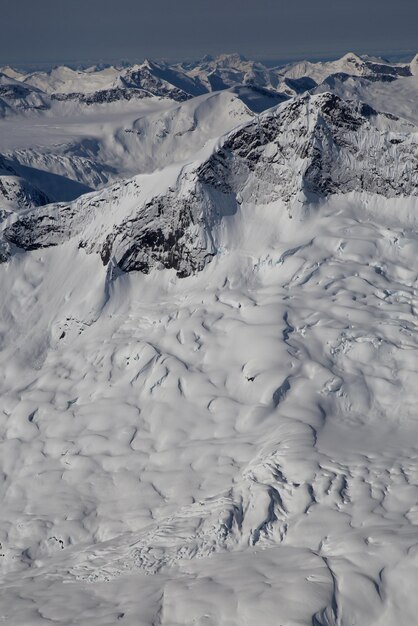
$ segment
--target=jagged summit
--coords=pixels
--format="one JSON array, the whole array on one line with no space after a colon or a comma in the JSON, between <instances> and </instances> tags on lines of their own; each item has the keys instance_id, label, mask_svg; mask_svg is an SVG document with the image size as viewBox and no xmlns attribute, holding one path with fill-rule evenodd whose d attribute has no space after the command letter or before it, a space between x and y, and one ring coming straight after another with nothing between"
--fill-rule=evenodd
<instances>
[{"instance_id":1,"label":"jagged summit","mask_svg":"<svg viewBox=\"0 0 418 626\"><path fill-rule=\"evenodd\" d=\"M45 193L19 175L19 172L13 167L13 163L11 163L0 154L0 224L4 217L20 210L46 205L52 201ZM0 245L0 258L3 257Z\"/></svg>"},{"instance_id":2,"label":"jagged summit","mask_svg":"<svg viewBox=\"0 0 418 626\"><path fill-rule=\"evenodd\" d=\"M0 67L0 73L5 75L6 76L15 80L21 80L24 78L25 74L16 70L12 67L8 65L6 66Z\"/></svg>"},{"instance_id":3,"label":"jagged summit","mask_svg":"<svg viewBox=\"0 0 418 626\"><path fill-rule=\"evenodd\" d=\"M418 336L416 317L418 194L418 76L395 74L406 66L348 54L338 66L307 66L299 79L283 75L280 69L228 66L192 70L154 61L115 68L76 71L49 93L4 73L0 79L9 113L1 120L0 191L0 488L2 500L0 527L0 619L8 626L43 624L105 626L279 626L410 626L416 623L418 451L416 395ZM48 110L17 109L17 94L46 98ZM310 70L331 72L320 84L309 74Z\"/></svg>"},{"instance_id":4,"label":"jagged summit","mask_svg":"<svg viewBox=\"0 0 418 626\"><path fill-rule=\"evenodd\" d=\"M316 62L304 61L288 65L280 69L283 75L288 78L300 78L308 76L314 80L319 84L333 74L346 74L350 76L355 76L364 77L373 80L393 80L399 77L411 76L411 72L409 64L392 64L379 59L377 60L371 60L367 57L363 57L353 53L349 53L334 61Z\"/></svg>"},{"instance_id":5,"label":"jagged summit","mask_svg":"<svg viewBox=\"0 0 418 626\"><path fill-rule=\"evenodd\" d=\"M217 68L233 68L239 70L252 68L254 66L265 67L260 64L250 60L243 55L236 53L230 53L228 54L221 54L214 57L205 57L200 61L195 64L198 65L209 67L213 70Z\"/></svg>"},{"instance_id":6,"label":"jagged summit","mask_svg":"<svg viewBox=\"0 0 418 626\"><path fill-rule=\"evenodd\" d=\"M412 60L410 64L410 68L412 75L417 76L418 76L418 54L416 54L414 58Z\"/></svg>"},{"instance_id":7,"label":"jagged summit","mask_svg":"<svg viewBox=\"0 0 418 626\"><path fill-rule=\"evenodd\" d=\"M353 52L348 52L342 56L339 61L340 62L347 62L349 63L361 65L363 61L363 58L357 54Z\"/></svg>"},{"instance_id":8,"label":"jagged summit","mask_svg":"<svg viewBox=\"0 0 418 626\"><path fill-rule=\"evenodd\" d=\"M294 96L313 89L332 76L339 75L358 77L377 82L388 82L416 74L416 58L411 64L391 63L382 59L359 55L350 51L338 60L322 62L301 61L281 67L270 68L236 53L214 56L208 55L199 60L171 65L165 62L146 59L141 63L119 67L100 64L86 69L74 69L64 66L58 66L48 71L38 71L25 74L7 67L3 68L3 82L8 80L11 86L16 82L25 87L37 89L42 97L45 109L63 102L84 106L105 105L116 102L133 101L141 99L158 98L181 101L209 92L224 90L243 85L264 89L282 96ZM12 101L0 108L0 114L5 115L18 111L40 109L39 107L20 107Z\"/></svg>"},{"instance_id":9,"label":"jagged summit","mask_svg":"<svg viewBox=\"0 0 418 626\"><path fill-rule=\"evenodd\" d=\"M7 240L27 250L58 245L69 238L75 238L80 246L88 252L99 253L105 266L112 260L121 270L148 272L154 267L174 268L180 277L199 271L215 255L220 247L231 244L224 240L223 220L237 214L243 206L259 206L277 203L277 211L296 210L320 198L352 192L364 192L389 197L417 194L418 174L410 168L411 154L418 156L416 143L398 129L396 118L379 114L367 104L345 101L330 92L294 99L270 111L226 136L208 159L177 171L174 184L164 183L165 190L155 194L144 191L145 181L140 177L85 197L70 205L53 205L27 213L4 232ZM165 176L157 173L152 176L152 188Z\"/></svg>"},{"instance_id":10,"label":"jagged summit","mask_svg":"<svg viewBox=\"0 0 418 626\"><path fill-rule=\"evenodd\" d=\"M254 60L253 62L243 55L238 53L223 53L225 54L213 55L208 54L197 60L186 62L180 64L182 67L187 68L197 67L214 69L218 67L241 69L245 66L249 66L254 64Z\"/></svg>"}]
</instances>

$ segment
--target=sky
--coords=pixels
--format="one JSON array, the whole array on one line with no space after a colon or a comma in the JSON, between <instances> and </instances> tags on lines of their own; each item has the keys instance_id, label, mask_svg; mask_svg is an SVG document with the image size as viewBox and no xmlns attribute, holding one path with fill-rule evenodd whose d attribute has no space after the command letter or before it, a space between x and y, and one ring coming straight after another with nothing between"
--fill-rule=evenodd
<instances>
[{"instance_id":1,"label":"sky","mask_svg":"<svg viewBox=\"0 0 418 626\"><path fill-rule=\"evenodd\" d=\"M0 64L56 64L61 62L78 63L121 60L136 61L147 57L171 60L192 59L208 54L237 52L256 59L288 60L300 58L332 58L348 52L392 54L418 51L418 0L1 0L0 21L2 25L0 41Z\"/></svg>"}]
</instances>

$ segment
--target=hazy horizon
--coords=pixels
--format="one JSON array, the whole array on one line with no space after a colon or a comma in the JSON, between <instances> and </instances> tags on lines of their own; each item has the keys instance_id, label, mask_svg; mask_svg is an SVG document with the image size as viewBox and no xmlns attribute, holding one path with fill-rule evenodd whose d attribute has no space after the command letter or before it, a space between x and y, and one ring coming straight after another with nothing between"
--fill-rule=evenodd
<instances>
[{"instance_id":1,"label":"hazy horizon","mask_svg":"<svg viewBox=\"0 0 418 626\"><path fill-rule=\"evenodd\" d=\"M64 64L112 63L124 60L134 62L149 57L171 61L200 58L205 55L238 52L250 58L279 63L305 58L316 60L338 57L347 52L393 57L412 56L418 49L418 38L415 25L418 19L418 4L412 0L400 0L395 4L390 0L372 0L366 5L359 0L353 0L348 4L338 4L333 0L319 0L315 3L305 0L290 4L287 0L218 0L194 2L190 0L179 0L175 4L166 0L156 0L151 4L142 0L89 0L88 4L79 0L56 2L52 0L16 0L2 8L3 31L0 43L0 63L18 66L35 66Z\"/></svg>"},{"instance_id":2,"label":"hazy horizon","mask_svg":"<svg viewBox=\"0 0 418 626\"><path fill-rule=\"evenodd\" d=\"M206 56L210 56L215 57L224 54L239 54L244 57L261 63L268 67L279 67L286 64L306 60L313 62L328 61L337 59L348 53L352 53L379 58L393 62L409 62L418 52L418 47L417 50L401 51L389 53L385 53L381 51L361 51L353 49L343 51L337 54L319 55L304 55L276 58L266 58L258 56L253 56L245 55L238 51L210 55L210 53L194 56L173 58L161 57L146 55L139 58L115 58L111 59L97 58L92 58L83 60L67 59L57 59L56 61L32 62L26 62L14 63L0 58L0 66L4 67L9 66L18 70L25 71L47 71L59 66L66 66L74 69L79 68L85 68L97 65L109 66L114 65L128 65L137 63L141 63L147 59L159 62L173 63L197 61Z\"/></svg>"}]
</instances>

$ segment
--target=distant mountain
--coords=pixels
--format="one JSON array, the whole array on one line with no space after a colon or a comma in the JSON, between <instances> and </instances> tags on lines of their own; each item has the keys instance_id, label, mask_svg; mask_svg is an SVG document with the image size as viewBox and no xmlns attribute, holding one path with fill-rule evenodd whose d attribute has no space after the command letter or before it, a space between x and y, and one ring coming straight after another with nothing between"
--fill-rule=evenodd
<instances>
[{"instance_id":1,"label":"distant mountain","mask_svg":"<svg viewBox=\"0 0 418 626\"><path fill-rule=\"evenodd\" d=\"M26 85L22 82L4 73L0 72L0 117L4 116L9 112L46 111L50 106L50 100L48 96L38 88Z\"/></svg>"},{"instance_id":2,"label":"distant mountain","mask_svg":"<svg viewBox=\"0 0 418 626\"><path fill-rule=\"evenodd\" d=\"M113 67L108 67L104 69L92 67L86 70L74 70L65 66L60 66L48 71L41 71L30 73L25 76L19 78L24 84L29 85L41 90L47 94L62 94L78 92L81 93L93 93L111 87L114 82L120 74L120 70Z\"/></svg>"},{"instance_id":3,"label":"distant mountain","mask_svg":"<svg viewBox=\"0 0 418 626\"><path fill-rule=\"evenodd\" d=\"M43 188L57 200L68 201L76 197L63 192L77 191L76 180L80 185L78 195L103 186L123 177L129 177L164 167L172 163L188 159L205 145L237 126L250 120L254 116L251 107L261 111L283 100L278 95L243 87L228 91L209 93L181 102L173 102L167 106L145 111L141 116L140 111L128 122L123 118L113 126L108 124L102 136L71 139L58 145L55 141L49 146L19 148L7 153L7 157L31 173L38 171L39 175L55 174L55 178L42 179ZM55 179L63 181L67 178L67 184L52 188ZM75 184L71 187L67 185L70 181Z\"/></svg>"},{"instance_id":4,"label":"distant mountain","mask_svg":"<svg viewBox=\"0 0 418 626\"><path fill-rule=\"evenodd\" d=\"M371 61L366 57L364 58L353 53L349 53L336 61L320 62L315 63L307 61L291 64L282 68L281 71L286 78L297 79L308 77L312 79L319 84L332 74L346 74L352 76L360 76L374 80L393 80L399 77L411 76L411 69L409 64L391 64L383 61Z\"/></svg>"},{"instance_id":5,"label":"distant mountain","mask_svg":"<svg viewBox=\"0 0 418 626\"><path fill-rule=\"evenodd\" d=\"M11 158L0 154L0 215L3 209L6 213L14 212L47 204L58 200L65 200L70 201L92 190L92 188L68 176L71 164L74 168L73 163L69 164L59 173L54 173L48 163L48 156L45 157L44 169L38 167L37 159L32 159L32 163L24 163L23 157L20 162L15 155Z\"/></svg>"},{"instance_id":6,"label":"distant mountain","mask_svg":"<svg viewBox=\"0 0 418 626\"><path fill-rule=\"evenodd\" d=\"M205 93L206 89L200 81L193 78L188 74L166 64L158 63L152 61L146 60L143 64L130 67L122 71L118 79L121 85L126 87L139 88L154 96L169 97L175 100L180 101Z\"/></svg>"},{"instance_id":7,"label":"distant mountain","mask_svg":"<svg viewBox=\"0 0 418 626\"><path fill-rule=\"evenodd\" d=\"M275 72L271 72L261 63L253 62L238 54L230 54L215 57L207 56L200 61L189 63L180 64L178 67L203 85L207 91L216 91L234 86L240 84L252 84L265 87L270 86L276 89L278 82Z\"/></svg>"},{"instance_id":8,"label":"distant mountain","mask_svg":"<svg viewBox=\"0 0 418 626\"><path fill-rule=\"evenodd\" d=\"M195 62L186 62L173 65L149 60L131 66L115 67L94 66L83 70L75 70L65 66L57 67L47 72L41 71L24 74L7 66L1 69L0 80L0 116L15 111L34 109L43 110L58 102L74 102L89 106L149 98L163 98L180 102L202 94L242 86L264 90L268 93L291 97L313 89L331 76L356 76L372 81L392 81L398 78L410 76L417 72L417 62L416 58L409 64L390 63L383 60L350 53L335 61L313 63L308 61L297 62L283 67L269 68L259 62L255 62L237 54L220 55L216 57L207 56Z\"/></svg>"},{"instance_id":9,"label":"distant mountain","mask_svg":"<svg viewBox=\"0 0 418 626\"><path fill-rule=\"evenodd\" d=\"M418 248L418 61L403 66L352 55L338 62L268 69L237 56L208 59L182 67L151 62L118 68L60 69L27 77L4 67L4 84L27 95L3 103L7 111L0 121L0 359L1 619L10 626L53 624L172 626L304 625L319 626L403 626L416 624L418 493L416 267ZM211 89L217 80L239 82L217 91ZM40 96L50 108L24 107Z\"/></svg>"},{"instance_id":10,"label":"distant mountain","mask_svg":"<svg viewBox=\"0 0 418 626\"><path fill-rule=\"evenodd\" d=\"M418 76L418 53L413 59L410 64L410 70L412 75L417 76Z\"/></svg>"},{"instance_id":11,"label":"distant mountain","mask_svg":"<svg viewBox=\"0 0 418 626\"><path fill-rule=\"evenodd\" d=\"M32 207L50 201L70 202L84 193L100 188L121 178L147 172L189 159L209 142L265 111L298 95L331 92L344 99L366 102L378 110L391 112L417 124L418 118L408 103L418 96L415 77L418 73L418 55L408 64L392 64L386 61L350 53L335 61L314 63L302 62L279 68L269 68L238 55L206 57L199 61L174 65L148 60L141 64L123 67L91 67L80 71L60 66L48 72L34 72L26 74L5 66L0 73L0 118L11 115L38 116L57 116L58 142L14 149L5 154L16 171L17 179L3 181L3 204L8 207ZM87 135L64 141L59 134L67 114L88 117ZM128 122L96 124L96 112L106 111L106 105L111 105L114 112L125 109L139 113L131 116ZM406 97L398 98L389 85L396 80Z\"/></svg>"}]
</instances>

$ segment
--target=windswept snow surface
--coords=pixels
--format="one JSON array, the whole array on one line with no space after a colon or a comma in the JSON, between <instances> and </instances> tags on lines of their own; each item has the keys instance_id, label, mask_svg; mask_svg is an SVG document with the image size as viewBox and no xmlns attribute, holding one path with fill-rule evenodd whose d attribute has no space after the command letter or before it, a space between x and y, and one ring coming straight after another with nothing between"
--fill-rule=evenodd
<instances>
[{"instance_id":1,"label":"windswept snow surface","mask_svg":"<svg viewBox=\"0 0 418 626\"><path fill-rule=\"evenodd\" d=\"M0 492L0 621L11 626L78 625L191 626L412 626L418 614L418 461L417 372L418 137L413 99L416 75L369 87L356 77L352 94L319 93L292 99L254 118L232 92L207 94L133 118L125 151L135 154L141 141L149 160L130 180L117 181L72 202L22 206L4 211L0 244L0 370ZM217 110L232 111L235 124L216 118ZM0 174L16 176L7 159L2 159Z\"/></svg>"},{"instance_id":2,"label":"windswept snow surface","mask_svg":"<svg viewBox=\"0 0 418 626\"><path fill-rule=\"evenodd\" d=\"M68 201L88 191L102 187L110 182L144 172L149 172L170 164L191 159L197 150L242 123L249 121L254 115L251 107L263 110L278 103L283 99L246 88L238 88L232 91L211 93L179 103L170 100L160 101L155 99L143 100L139 104L123 103L108 105L103 112L103 107L91 107L86 111L79 107L75 109L71 106L57 107L42 118L35 120L31 117L17 117L0 120L0 132L2 136L2 148L14 167L24 169L28 177L33 176L52 200ZM57 177L62 178L61 185L56 184Z\"/></svg>"}]
</instances>

